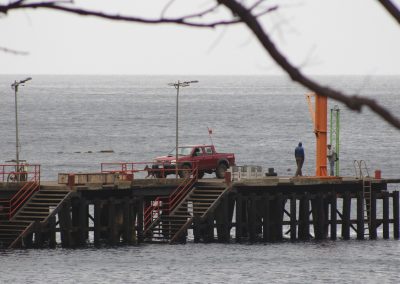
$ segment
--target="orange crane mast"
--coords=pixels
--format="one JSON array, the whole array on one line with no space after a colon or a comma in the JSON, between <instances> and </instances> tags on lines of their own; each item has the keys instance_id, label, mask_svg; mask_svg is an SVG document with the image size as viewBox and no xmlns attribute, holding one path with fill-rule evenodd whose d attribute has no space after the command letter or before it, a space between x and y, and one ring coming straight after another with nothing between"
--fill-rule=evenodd
<instances>
[{"instance_id":1,"label":"orange crane mast","mask_svg":"<svg viewBox=\"0 0 400 284\"><path fill-rule=\"evenodd\" d=\"M327 119L327 97L321 96L315 93L311 93L306 95L307 100L310 113L313 121L314 127L314 132L316 136L316 171L315 175L319 177L326 177L327 175ZM312 105L312 97L316 98L315 99L315 112Z\"/></svg>"}]
</instances>

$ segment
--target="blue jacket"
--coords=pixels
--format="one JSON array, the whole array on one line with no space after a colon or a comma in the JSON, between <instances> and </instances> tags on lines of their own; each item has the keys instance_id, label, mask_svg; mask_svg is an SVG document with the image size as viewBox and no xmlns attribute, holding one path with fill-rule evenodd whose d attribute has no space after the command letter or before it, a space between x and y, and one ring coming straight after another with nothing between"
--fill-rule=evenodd
<instances>
[{"instance_id":1,"label":"blue jacket","mask_svg":"<svg viewBox=\"0 0 400 284\"><path fill-rule=\"evenodd\" d=\"M295 157L298 158L304 158L305 154L304 155L304 150L302 146L297 146L295 149Z\"/></svg>"}]
</instances>

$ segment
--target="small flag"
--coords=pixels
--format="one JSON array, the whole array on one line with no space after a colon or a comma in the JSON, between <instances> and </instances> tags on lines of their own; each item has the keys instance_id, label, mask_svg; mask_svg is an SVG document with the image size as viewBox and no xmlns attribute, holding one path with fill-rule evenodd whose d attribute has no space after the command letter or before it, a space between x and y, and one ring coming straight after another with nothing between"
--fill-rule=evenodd
<instances>
[{"instance_id":1,"label":"small flag","mask_svg":"<svg viewBox=\"0 0 400 284\"><path fill-rule=\"evenodd\" d=\"M208 128L208 132L210 136L212 133L212 129L211 129L207 127Z\"/></svg>"}]
</instances>

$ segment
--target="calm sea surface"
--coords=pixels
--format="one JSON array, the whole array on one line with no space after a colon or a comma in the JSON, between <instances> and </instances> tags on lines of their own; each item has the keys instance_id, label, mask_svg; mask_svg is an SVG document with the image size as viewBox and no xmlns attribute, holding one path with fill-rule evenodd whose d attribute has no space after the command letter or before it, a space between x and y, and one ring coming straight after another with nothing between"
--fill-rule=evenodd
<instances>
[{"instance_id":1,"label":"calm sea surface","mask_svg":"<svg viewBox=\"0 0 400 284\"><path fill-rule=\"evenodd\" d=\"M238 165L252 164L275 168L279 175L293 175L295 167L293 152L298 142L302 141L306 151L306 160L303 173L313 176L315 160L315 139L311 120L303 88L282 77L249 77L199 76L195 77L141 76L34 76L32 81L20 88L18 100L21 159L42 164L42 180L56 180L58 172L98 172L101 162L134 162L151 161L153 157L166 154L175 146L176 90L166 85L177 80L200 80L197 84L181 89L179 100L180 144L210 143L206 127L213 128L213 141L219 151L235 152ZM339 241L333 242L286 243L261 245L225 244L147 245L113 248L68 250L64 249L0 251L0 283L139 283L144 282L169 283L398 283L400 272L400 243L396 241ZM400 178L400 131L393 128L366 109L356 114L339 103L341 111L341 137L340 160L341 176L354 176L353 160L366 160L371 174L376 169L382 170L383 177ZM320 80L348 93L373 97L400 117L400 77L321 77ZM0 162L15 158L14 94L9 85L25 76L0 76ZM115 153L99 153L103 150L113 150ZM329 109L338 103L329 101Z\"/></svg>"}]
</instances>

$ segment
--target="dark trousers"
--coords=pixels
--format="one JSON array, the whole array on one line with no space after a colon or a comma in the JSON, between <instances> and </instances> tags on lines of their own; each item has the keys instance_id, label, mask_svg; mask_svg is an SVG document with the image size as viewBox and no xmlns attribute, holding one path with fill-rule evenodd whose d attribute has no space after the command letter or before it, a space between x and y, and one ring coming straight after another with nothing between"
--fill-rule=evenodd
<instances>
[{"instance_id":1,"label":"dark trousers","mask_svg":"<svg viewBox=\"0 0 400 284\"><path fill-rule=\"evenodd\" d=\"M296 160L297 168L295 176L302 176L302 167L304 162L304 158L302 157L296 157Z\"/></svg>"}]
</instances>

